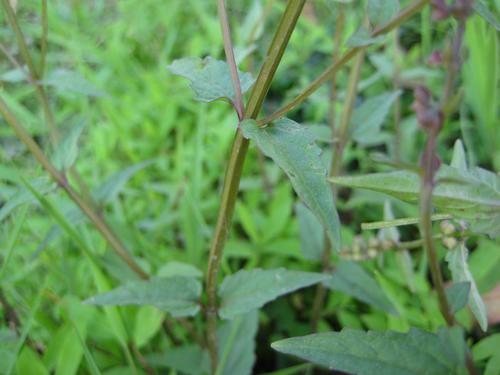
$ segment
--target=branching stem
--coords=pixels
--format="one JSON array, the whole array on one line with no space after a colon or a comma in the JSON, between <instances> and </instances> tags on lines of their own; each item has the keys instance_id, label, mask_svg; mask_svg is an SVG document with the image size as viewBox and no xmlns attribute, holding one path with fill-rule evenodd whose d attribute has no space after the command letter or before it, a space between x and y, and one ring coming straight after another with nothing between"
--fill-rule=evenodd
<instances>
[{"instance_id":1,"label":"branching stem","mask_svg":"<svg viewBox=\"0 0 500 375\"><path fill-rule=\"evenodd\" d=\"M217 278L223 254L223 250L232 219L241 177L242 171L248 148L248 140L244 138L240 129L238 128L233 144L225 176L220 206L214 236L209 255L206 284L207 296L206 318L207 322L207 344L210 355L212 373L216 373L218 360L216 331L217 327ZM265 59L256 82L253 87L245 112L245 118L255 119L260 111L286 47L305 3L305 0L289 0L286 7L269 48Z\"/></svg>"}]
</instances>

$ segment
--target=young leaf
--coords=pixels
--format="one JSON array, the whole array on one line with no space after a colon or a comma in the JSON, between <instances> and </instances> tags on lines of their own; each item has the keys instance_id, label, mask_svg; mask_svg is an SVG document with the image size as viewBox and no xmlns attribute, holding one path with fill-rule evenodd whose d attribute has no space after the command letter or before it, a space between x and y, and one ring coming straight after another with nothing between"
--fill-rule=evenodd
<instances>
[{"instance_id":1,"label":"young leaf","mask_svg":"<svg viewBox=\"0 0 500 375\"><path fill-rule=\"evenodd\" d=\"M462 171L467 171L467 160L464 147L461 141L462 140L457 139L454 145L454 146L451 164L451 167L455 168Z\"/></svg>"},{"instance_id":2,"label":"young leaf","mask_svg":"<svg viewBox=\"0 0 500 375\"><path fill-rule=\"evenodd\" d=\"M391 19L398 13L399 9L399 0L368 0L367 7L368 18L369 18L371 24L376 27L384 24Z\"/></svg>"},{"instance_id":3,"label":"young leaf","mask_svg":"<svg viewBox=\"0 0 500 375\"><path fill-rule=\"evenodd\" d=\"M191 87L196 95L195 99L204 102L210 102L227 97L234 105L235 101L235 95L228 65L224 62L208 57L204 59L196 58L184 58L176 60L167 67L172 73L188 79L192 82ZM242 93L244 93L249 90L255 81L251 74L238 71Z\"/></svg>"},{"instance_id":4,"label":"young leaf","mask_svg":"<svg viewBox=\"0 0 500 375\"><path fill-rule=\"evenodd\" d=\"M238 315L261 307L265 304L283 295L328 279L330 275L298 271L292 271L281 268L270 270L254 269L249 271L242 270L225 278L222 283L219 290L219 295L221 299L221 306L219 312L222 319L232 319Z\"/></svg>"},{"instance_id":5,"label":"young leaf","mask_svg":"<svg viewBox=\"0 0 500 375\"><path fill-rule=\"evenodd\" d=\"M446 295L450 305L451 312L454 313L458 312L466 306L469 299L469 294L471 287L471 282L458 282L460 283L455 283L446 289Z\"/></svg>"},{"instance_id":6,"label":"young leaf","mask_svg":"<svg viewBox=\"0 0 500 375\"><path fill-rule=\"evenodd\" d=\"M126 183L139 171L153 164L155 162L152 160L149 160L133 165L122 170L106 178L102 184L97 187L92 193L97 202L106 203L114 199L123 189Z\"/></svg>"},{"instance_id":7,"label":"young leaf","mask_svg":"<svg viewBox=\"0 0 500 375\"><path fill-rule=\"evenodd\" d=\"M260 149L283 169L290 179L293 187L301 199L320 221L326 230L335 249L340 249L340 221L334 205L332 193L326 180L327 171L320 158L321 150L314 142L314 136L307 128L289 119L281 119L264 128L260 128L254 120L248 120L241 123L241 128L245 137L255 141Z\"/></svg>"},{"instance_id":8,"label":"young leaf","mask_svg":"<svg viewBox=\"0 0 500 375\"><path fill-rule=\"evenodd\" d=\"M203 276L203 273L199 269L194 266L190 264L176 261L172 261L167 263L158 270L157 276L162 277L180 276L184 276L194 278L199 278Z\"/></svg>"},{"instance_id":9,"label":"young leaf","mask_svg":"<svg viewBox=\"0 0 500 375\"><path fill-rule=\"evenodd\" d=\"M457 248L448 252L446 256L446 261L448 262L448 266L452 274L452 278L454 282L470 282L470 291L468 303L471 310L483 331L487 331L488 324L486 308L477 287L472 274L471 273L467 261L468 255L468 251L463 242Z\"/></svg>"},{"instance_id":10,"label":"young leaf","mask_svg":"<svg viewBox=\"0 0 500 375\"><path fill-rule=\"evenodd\" d=\"M311 211L302 203L296 203L295 210L298 218L301 243L301 251L304 258L311 260L321 260L324 249L324 233L321 224Z\"/></svg>"},{"instance_id":11,"label":"young leaf","mask_svg":"<svg viewBox=\"0 0 500 375\"><path fill-rule=\"evenodd\" d=\"M85 127L85 122L81 122L81 123L71 128L66 136L56 147L52 156L52 161L55 167L59 170L64 171L70 168L74 163L78 155L78 141Z\"/></svg>"},{"instance_id":12,"label":"young leaf","mask_svg":"<svg viewBox=\"0 0 500 375\"><path fill-rule=\"evenodd\" d=\"M387 375L415 375L419 374L434 375L467 375L464 356L465 346L461 330L457 328L446 329L442 327L437 334L413 328L407 333L388 331L382 332L364 331L345 329L340 332L323 333L301 337L290 338L276 342L271 345L274 349L280 352L293 355L327 368L353 374L362 375L382 374Z\"/></svg>"},{"instance_id":13,"label":"young leaf","mask_svg":"<svg viewBox=\"0 0 500 375\"><path fill-rule=\"evenodd\" d=\"M380 143L385 140L380 137L380 129L386 118L393 103L400 95L402 91L395 91L382 94L364 101L359 107L355 109L350 122L351 138L363 145L372 145Z\"/></svg>"},{"instance_id":14,"label":"young leaf","mask_svg":"<svg viewBox=\"0 0 500 375\"><path fill-rule=\"evenodd\" d=\"M163 311L171 313L174 317L189 316L195 315L199 310L198 300L201 293L201 284L197 279L189 277L177 276L166 278L155 278L145 281L138 281L127 284L112 290L109 292L89 298L84 303L99 305L153 305Z\"/></svg>"},{"instance_id":15,"label":"young leaf","mask_svg":"<svg viewBox=\"0 0 500 375\"><path fill-rule=\"evenodd\" d=\"M23 204L32 203L36 201L31 192L23 186L19 186L17 191L13 195L9 197L5 204L0 208L0 222L2 221L10 215L12 211ZM52 181L46 178L39 178L29 182L41 195L45 195L55 190L56 186Z\"/></svg>"},{"instance_id":16,"label":"young leaf","mask_svg":"<svg viewBox=\"0 0 500 375\"><path fill-rule=\"evenodd\" d=\"M397 315L397 311L389 299L379 287L377 283L361 266L354 262L348 261L341 261L337 266L330 279L323 282L329 289L341 292L367 303L381 310L392 314Z\"/></svg>"},{"instance_id":17,"label":"young leaf","mask_svg":"<svg viewBox=\"0 0 500 375\"><path fill-rule=\"evenodd\" d=\"M358 47L362 47L369 46L384 40L386 36L382 35L375 37L371 37L370 33L365 27L361 27L355 32L350 37L346 42L346 46L351 48Z\"/></svg>"}]
</instances>

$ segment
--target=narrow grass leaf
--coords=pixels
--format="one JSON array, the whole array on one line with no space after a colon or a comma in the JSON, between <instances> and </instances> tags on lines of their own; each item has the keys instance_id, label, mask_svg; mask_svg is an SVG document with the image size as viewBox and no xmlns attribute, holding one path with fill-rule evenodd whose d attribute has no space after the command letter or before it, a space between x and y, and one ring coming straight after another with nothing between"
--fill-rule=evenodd
<instances>
[{"instance_id":1,"label":"narrow grass leaf","mask_svg":"<svg viewBox=\"0 0 500 375\"><path fill-rule=\"evenodd\" d=\"M327 171L320 157L321 151L314 141L314 135L304 126L286 118L277 121L264 128L259 127L255 121L249 120L242 122L241 126L244 136L254 141L262 151L279 165L288 176L296 192L305 204L323 225L327 232L336 251L340 248L340 223L337 211L334 206L331 190L326 180Z\"/></svg>"},{"instance_id":2,"label":"narrow grass leaf","mask_svg":"<svg viewBox=\"0 0 500 375\"><path fill-rule=\"evenodd\" d=\"M330 275L298 271L292 271L282 268L267 270L258 269L250 270L242 270L225 278L222 283L219 290L219 295L221 299L221 304L219 312L220 316L224 319L233 319L238 315L261 307L265 304L283 295L328 279Z\"/></svg>"}]
</instances>

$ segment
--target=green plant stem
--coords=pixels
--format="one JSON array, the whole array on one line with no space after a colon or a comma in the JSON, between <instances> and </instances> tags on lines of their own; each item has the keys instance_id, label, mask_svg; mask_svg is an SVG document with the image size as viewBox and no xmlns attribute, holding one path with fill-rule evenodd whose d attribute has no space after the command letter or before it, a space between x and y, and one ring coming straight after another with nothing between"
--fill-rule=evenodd
<instances>
[{"instance_id":1,"label":"green plant stem","mask_svg":"<svg viewBox=\"0 0 500 375\"><path fill-rule=\"evenodd\" d=\"M241 177L242 171L248 148L248 140L244 138L240 129L238 129L233 143L225 176L221 200L215 231L209 255L206 281L207 299L206 315L207 325L207 344L210 355L212 374L217 370L217 339L216 335L217 323L217 278L223 254L224 247L232 219ZM303 8L306 0L289 0L271 43L246 107L245 118L255 119L260 111L284 52Z\"/></svg>"},{"instance_id":2,"label":"green plant stem","mask_svg":"<svg viewBox=\"0 0 500 375\"><path fill-rule=\"evenodd\" d=\"M40 60L39 73L42 78L44 75L46 63L47 46L48 34L48 23L47 4L47 0L41 0L41 13L42 31L40 47L40 56L41 54Z\"/></svg>"},{"instance_id":3,"label":"green plant stem","mask_svg":"<svg viewBox=\"0 0 500 375\"><path fill-rule=\"evenodd\" d=\"M431 129L428 134L428 137L424 151L422 161L422 182L420 196L420 225L424 248L428 257L431 275L437 293L441 313L449 326L454 325L454 317L450 309L446 295L442 276L437 257L432 230L432 196L435 182L434 177L435 173L433 163L436 148L438 129Z\"/></svg>"},{"instance_id":4,"label":"green plant stem","mask_svg":"<svg viewBox=\"0 0 500 375\"><path fill-rule=\"evenodd\" d=\"M120 256L133 271L139 276L145 280L149 277L134 260L129 254L120 240L113 232L101 216L93 210L91 206L77 193L72 188L69 184L64 174L59 172L45 155L43 151L12 113L3 99L0 97L0 113L3 117L9 126L13 129L17 136L28 149L43 168L48 172L51 177L67 194L95 226L118 256Z\"/></svg>"},{"instance_id":5,"label":"green plant stem","mask_svg":"<svg viewBox=\"0 0 500 375\"><path fill-rule=\"evenodd\" d=\"M364 59L364 52L362 52L355 57L348 79L348 85L341 120L334 136L338 140L333 145L333 152L329 175L331 177L339 175L342 163L344 149L349 137L348 128L353 111L356 98L357 88L360 77L361 69ZM326 288L320 283L317 287L313 307L311 325L313 332L317 332L317 327L323 310L326 296ZM331 243L325 234L324 248L322 258L323 272L328 272L331 266ZM332 193L336 201L337 191L335 185L332 185Z\"/></svg>"},{"instance_id":6,"label":"green plant stem","mask_svg":"<svg viewBox=\"0 0 500 375\"><path fill-rule=\"evenodd\" d=\"M279 118L300 104L326 82L342 67L358 53L367 48L368 47L354 47L349 49L334 63L329 67L315 80L296 97L290 102L282 107L272 114L257 122L262 126ZM387 33L400 25L410 17L418 12L427 4L429 0L416 0L391 20L381 27L372 32L370 36L375 37Z\"/></svg>"},{"instance_id":7,"label":"green plant stem","mask_svg":"<svg viewBox=\"0 0 500 375\"><path fill-rule=\"evenodd\" d=\"M401 157L400 146L402 137L400 124L401 120L401 99L398 95L394 104L394 123L393 158L396 163L400 162ZM399 91L401 87L400 76L400 69L401 71L400 62L400 53L401 53L399 41L399 28L395 28L393 35L393 46L394 66L393 85L395 90Z\"/></svg>"},{"instance_id":8,"label":"green plant stem","mask_svg":"<svg viewBox=\"0 0 500 375\"><path fill-rule=\"evenodd\" d=\"M236 109L240 122L244 116L244 107L237 65L235 59L231 36L230 28L226 10L225 7L224 0L217 0L218 12L224 43L224 47L227 63L229 67L233 88L235 95L235 102L233 103Z\"/></svg>"},{"instance_id":9,"label":"green plant stem","mask_svg":"<svg viewBox=\"0 0 500 375\"><path fill-rule=\"evenodd\" d=\"M39 72L37 70L30 54L25 37L20 27L13 9L9 0L1 0L9 23L15 34L21 55L28 68L28 81L34 86L36 95L42 107L44 114L46 124L49 130L49 134L52 144L56 145L60 139L60 135L56 123L54 115L51 109L48 96L43 86L40 82L44 75L47 49L48 21L46 0L42 0L42 26L41 49L41 59ZM72 166L69 171L71 176L75 181L84 199L95 211L98 207L85 183L74 167ZM19 66L13 57L9 60L14 61L14 65ZM5 49L4 53L8 52Z\"/></svg>"}]
</instances>

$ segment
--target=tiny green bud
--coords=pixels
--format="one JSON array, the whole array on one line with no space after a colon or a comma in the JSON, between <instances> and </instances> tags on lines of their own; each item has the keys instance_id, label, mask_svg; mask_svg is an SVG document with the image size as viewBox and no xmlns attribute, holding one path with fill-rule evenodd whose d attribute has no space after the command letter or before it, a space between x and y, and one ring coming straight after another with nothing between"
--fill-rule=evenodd
<instances>
[{"instance_id":1,"label":"tiny green bud","mask_svg":"<svg viewBox=\"0 0 500 375\"><path fill-rule=\"evenodd\" d=\"M377 249L373 248L369 248L367 252L367 253L370 259L371 258L375 258L378 254L378 253Z\"/></svg>"}]
</instances>

